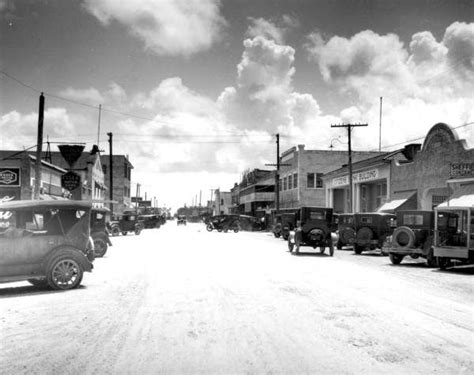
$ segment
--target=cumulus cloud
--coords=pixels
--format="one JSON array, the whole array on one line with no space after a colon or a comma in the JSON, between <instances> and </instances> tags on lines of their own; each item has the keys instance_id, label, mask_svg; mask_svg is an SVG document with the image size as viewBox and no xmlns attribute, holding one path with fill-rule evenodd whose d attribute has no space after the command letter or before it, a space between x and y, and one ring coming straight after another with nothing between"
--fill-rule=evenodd
<instances>
[{"instance_id":1,"label":"cumulus cloud","mask_svg":"<svg viewBox=\"0 0 474 375\"><path fill-rule=\"evenodd\" d=\"M37 140L36 138L38 122L38 113L22 114L16 111L12 111L4 114L0 118L0 128L2 133L1 144L1 149L16 149L24 147L29 147L36 144ZM71 117L64 108L48 108L44 114L44 135L52 138L67 139L71 139L71 135L75 133L75 124Z\"/></svg>"},{"instance_id":2,"label":"cumulus cloud","mask_svg":"<svg viewBox=\"0 0 474 375\"><path fill-rule=\"evenodd\" d=\"M119 22L127 27L130 33L144 42L146 48L159 55L183 55L187 56L208 49L217 41L226 21L220 13L220 0L130 0L126 1L104 0L84 0L84 7L103 24L107 25L114 20Z\"/></svg>"},{"instance_id":3,"label":"cumulus cloud","mask_svg":"<svg viewBox=\"0 0 474 375\"><path fill-rule=\"evenodd\" d=\"M379 97L383 97L383 114L382 141L383 145L396 144L408 139L423 135L437 122L445 122L455 126L472 121L474 104L474 100L471 93L474 88L474 24L455 22L447 28L443 39L438 42L430 31L422 31L414 34L407 48L395 34L379 35L369 30L360 32L349 38L335 36L328 38L317 32L310 35L307 50L311 58L315 61L324 80L343 94L350 92L358 96L358 111L348 109L341 112L340 116L351 121L369 122L369 127L357 129L354 138L359 147L378 148ZM469 135L466 130L462 130L461 135Z\"/></svg>"},{"instance_id":4,"label":"cumulus cloud","mask_svg":"<svg viewBox=\"0 0 474 375\"><path fill-rule=\"evenodd\" d=\"M273 23L269 21L262 18L255 18L249 17L249 21L252 22L247 31L247 35L252 38L259 36L269 39L273 40L277 43L283 43L284 39L284 30L278 27Z\"/></svg>"}]
</instances>

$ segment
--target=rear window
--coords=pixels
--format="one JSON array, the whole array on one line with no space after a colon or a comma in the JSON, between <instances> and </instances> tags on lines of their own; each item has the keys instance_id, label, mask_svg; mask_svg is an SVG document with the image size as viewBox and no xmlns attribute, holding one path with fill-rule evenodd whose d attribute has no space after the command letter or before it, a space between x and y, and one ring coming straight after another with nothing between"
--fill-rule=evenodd
<instances>
[{"instance_id":1,"label":"rear window","mask_svg":"<svg viewBox=\"0 0 474 375\"><path fill-rule=\"evenodd\" d=\"M371 224L373 222L372 217L361 217L360 219L361 223L367 224Z\"/></svg>"},{"instance_id":2,"label":"rear window","mask_svg":"<svg viewBox=\"0 0 474 375\"><path fill-rule=\"evenodd\" d=\"M403 217L403 225L423 225L423 215L411 214L404 214Z\"/></svg>"},{"instance_id":3,"label":"rear window","mask_svg":"<svg viewBox=\"0 0 474 375\"><path fill-rule=\"evenodd\" d=\"M311 211L310 214L310 219L313 220L325 220L325 215L326 217L324 210L323 212L319 211Z\"/></svg>"}]
</instances>

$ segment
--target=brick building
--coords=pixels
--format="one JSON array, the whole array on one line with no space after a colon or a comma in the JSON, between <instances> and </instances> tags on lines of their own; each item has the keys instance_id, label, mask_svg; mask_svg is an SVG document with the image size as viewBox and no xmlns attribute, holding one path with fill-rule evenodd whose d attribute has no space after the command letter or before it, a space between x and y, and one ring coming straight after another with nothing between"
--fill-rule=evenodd
<instances>
[{"instance_id":1,"label":"brick building","mask_svg":"<svg viewBox=\"0 0 474 375\"><path fill-rule=\"evenodd\" d=\"M134 206L131 200L131 170L135 167L129 162L128 156L122 155L113 155L112 159L113 173L113 201L118 202L113 204L113 209L114 213L122 213L127 208L134 207ZM101 155L100 159L102 164L102 168L104 172L104 179L107 189L110 189L110 159L109 155Z\"/></svg>"},{"instance_id":2,"label":"brick building","mask_svg":"<svg viewBox=\"0 0 474 375\"><path fill-rule=\"evenodd\" d=\"M289 166L282 165L280 169L280 208L297 208L305 206L326 206L326 191L323 176L327 173L340 168L349 161L347 151L318 150L305 150L304 145L299 145L284 152L280 158L280 162ZM357 151L352 152L352 160L355 162L381 154L377 152Z\"/></svg>"}]
</instances>

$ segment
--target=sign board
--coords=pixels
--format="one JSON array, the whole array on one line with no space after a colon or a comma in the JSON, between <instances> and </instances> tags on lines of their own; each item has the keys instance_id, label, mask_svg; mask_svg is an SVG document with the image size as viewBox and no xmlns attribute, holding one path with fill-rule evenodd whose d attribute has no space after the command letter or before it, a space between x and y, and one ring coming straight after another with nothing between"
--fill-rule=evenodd
<instances>
[{"instance_id":1,"label":"sign board","mask_svg":"<svg viewBox=\"0 0 474 375\"><path fill-rule=\"evenodd\" d=\"M0 186L7 186L9 187L20 186L20 168L0 168Z\"/></svg>"},{"instance_id":2,"label":"sign board","mask_svg":"<svg viewBox=\"0 0 474 375\"><path fill-rule=\"evenodd\" d=\"M79 175L71 171L68 172L61 176L61 186L65 189L69 191L72 191L80 186L81 179Z\"/></svg>"},{"instance_id":3,"label":"sign board","mask_svg":"<svg viewBox=\"0 0 474 375\"><path fill-rule=\"evenodd\" d=\"M457 178L465 178L474 177L474 163L451 163L450 166L450 178L456 179Z\"/></svg>"},{"instance_id":4,"label":"sign board","mask_svg":"<svg viewBox=\"0 0 474 375\"><path fill-rule=\"evenodd\" d=\"M72 169L72 167L79 158L81 155L85 146L81 145L59 145L58 147L62 156L67 162L70 166Z\"/></svg>"},{"instance_id":5,"label":"sign board","mask_svg":"<svg viewBox=\"0 0 474 375\"><path fill-rule=\"evenodd\" d=\"M379 170L377 169L372 169L374 170L370 170L362 172L357 173L353 173L353 183L359 183L378 179L379 177ZM333 179L332 182L332 186L335 187L340 186L349 185L349 177L347 174L346 176L338 177Z\"/></svg>"}]
</instances>

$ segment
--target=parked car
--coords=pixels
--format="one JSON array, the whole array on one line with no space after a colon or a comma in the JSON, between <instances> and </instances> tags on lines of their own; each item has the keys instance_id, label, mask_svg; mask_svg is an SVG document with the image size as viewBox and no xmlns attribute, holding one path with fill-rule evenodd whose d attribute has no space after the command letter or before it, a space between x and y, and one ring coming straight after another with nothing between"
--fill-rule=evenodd
<instances>
[{"instance_id":1,"label":"parked car","mask_svg":"<svg viewBox=\"0 0 474 375\"><path fill-rule=\"evenodd\" d=\"M222 231L227 232L230 230L236 232L240 231L240 226L239 215L224 214L220 215L212 216L207 223L206 228L209 231L216 230L221 233Z\"/></svg>"},{"instance_id":2,"label":"parked car","mask_svg":"<svg viewBox=\"0 0 474 375\"><path fill-rule=\"evenodd\" d=\"M92 204L84 201L43 201L19 200L0 204L0 282L10 282L28 280L32 285L48 286L54 289L64 290L75 288L80 285L84 272L91 272L93 268L94 252L94 245L90 233L91 214Z\"/></svg>"},{"instance_id":3,"label":"parked car","mask_svg":"<svg viewBox=\"0 0 474 375\"><path fill-rule=\"evenodd\" d=\"M185 225L187 224L187 220L185 215L178 215L177 220L177 225Z\"/></svg>"},{"instance_id":4,"label":"parked car","mask_svg":"<svg viewBox=\"0 0 474 375\"><path fill-rule=\"evenodd\" d=\"M156 228L160 228L160 227L162 223L162 219L160 215L152 214L146 214L144 215L140 215L138 216L139 220L142 220L144 224L144 228L147 229Z\"/></svg>"},{"instance_id":5,"label":"parked car","mask_svg":"<svg viewBox=\"0 0 474 375\"><path fill-rule=\"evenodd\" d=\"M337 225L337 235L338 233L337 249L341 249L345 246L353 246L356 235L355 229L354 214L350 213L345 214L338 214Z\"/></svg>"},{"instance_id":6,"label":"parked car","mask_svg":"<svg viewBox=\"0 0 474 375\"><path fill-rule=\"evenodd\" d=\"M140 219L136 213L124 213L119 215L113 220L109 224L110 229L112 236L118 236L121 232L125 237L129 232L133 232L138 236L144 228L144 221Z\"/></svg>"},{"instance_id":7,"label":"parked car","mask_svg":"<svg viewBox=\"0 0 474 375\"><path fill-rule=\"evenodd\" d=\"M360 254L366 250L383 249L384 243L391 234L396 226L396 215L387 213L354 213L354 219L356 235L353 246L355 254Z\"/></svg>"},{"instance_id":8,"label":"parked car","mask_svg":"<svg viewBox=\"0 0 474 375\"><path fill-rule=\"evenodd\" d=\"M434 255L437 259L439 268L444 269L453 265L474 264L474 206L450 207L435 208L434 252Z\"/></svg>"},{"instance_id":9,"label":"parked car","mask_svg":"<svg viewBox=\"0 0 474 375\"><path fill-rule=\"evenodd\" d=\"M110 210L104 207L105 208L92 208L91 213L91 236L94 242L95 257L103 257L108 250L108 246L112 246L112 243L109 237L109 233L107 227L106 217L110 212Z\"/></svg>"},{"instance_id":10,"label":"parked car","mask_svg":"<svg viewBox=\"0 0 474 375\"><path fill-rule=\"evenodd\" d=\"M400 264L403 259L407 255L415 259L420 257L426 258L428 266L433 266L438 265L433 253L434 225L434 211L410 210L404 210L396 213L397 217L397 226L384 249L389 255L390 261L394 264Z\"/></svg>"},{"instance_id":11,"label":"parked car","mask_svg":"<svg viewBox=\"0 0 474 375\"><path fill-rule=\"evenodd\" d=\"M332 229L334 224L333 215L333 209L324 207L301 207L296 213L296 219L300 224L298 229L290 231L288 242L288 247L291 253L296 248L296 252L298 252L300 246L310 246L314 248L320 247L320 253L324 253L326 248L329 248L329 253L332 257L334 253L334 245L332 235Z\"/></svg>"},{"instance_id":12,"label":"parked car","mask_svg":"<svg viewBox=\"0 0 474 375\"><path fill-rule=\"evenodd\" d=\"M274 222L273 226L272 231L277 239L281 237L287 242L290 231L294 229L296 225L296 214L299 209L293 208L290 209L282 209L277 212L279 213L274 213Z\"/></svg>"}]
</instances>

